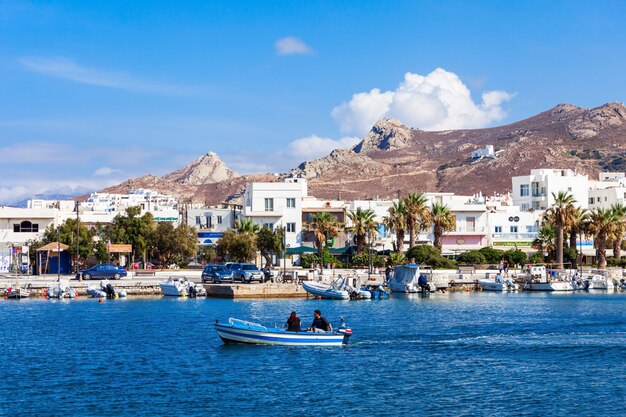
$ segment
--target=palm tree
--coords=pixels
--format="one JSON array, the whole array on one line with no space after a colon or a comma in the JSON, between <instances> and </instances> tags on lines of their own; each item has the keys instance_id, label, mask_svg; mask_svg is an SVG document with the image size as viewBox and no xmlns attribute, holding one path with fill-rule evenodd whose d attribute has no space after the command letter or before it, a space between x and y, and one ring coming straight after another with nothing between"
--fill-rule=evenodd
<instances>
[{"instance_id":1,"label":"palm tree","mask_svg":"<svg viewBox=\"0 0 626 417\"><path fill-rule=\"evenodd\" d=\"M434 246L440 250L442 249L442 239L445 232L456 229L456 219L447 206L440 203L434 203L431 209L431 219L434 229Z\"/></svg>"},{"instance_id":2,"label":"palm tree","mask_svg":"<svg viewBox=\"0 0 626 417\"><path fill-rule=\"evenodd\" d=\"M399 200L398 202L394 202L388 211L389 215L384 217L383 222L388 229L396 234L396 243L395 248L398 253L404 253L404 238L407 225L406 207L403 201Z\"/></svg>"},{"instance_id":3,"label":"palm tree","mask_svg":"<svg viewBox=\"0 0 626 417\"><path fill-rule=\"evenodd\" d=\"M251 220L250 219L240 218L235 221L234 227L238 234L242 234L246 233L254 235L260 230L260 227Z\"/></svg>"},{"instance_id":4,"label":"palm tree","mask_svg":"<svg viewBox=\"0 0 626 417\"><path fill-rule=\"evenodd\" d=\"M354 234L355 241L357 246L357 253L361 253L364 252L366 240L366 236L374 235L377 231L378 224L375 220L375 212L371 209L362 210L359 206L355 211L351 211L347 213L347 215L352 224L344 230Z\"/></svg>"},{"instance_id":5,"label":"palm tree","mask_svg":"<svg viewBox=\"0 0 626 417\"><path fill-rule=\"evenodd\" d=\"M574 204L576 201L572 195L567 192L560 191L556 194L552 193L554 201L553 205L546 212L547 217L550 218L556 228L557 234L557 267L562 270L563 266L564 230L572 216L572 213L574 209Z\"/></svg>"},{"instance_id":6,"label":"palm tree","mask_svg":"<svg viewBox=\"0 0 626 417\"><path fill-rule=\"evenodd\" d=\"M315 236L316 245L321 266L323 269L323 249L328 239L332 238L338 235L339 225L335 216L327 212L320 212L311 216L310 221L305 225L308 230L313 232Z\"/></svg>"},{"instance_id":7,"label":"palm tree","mask_svg":"<svg viewBox=\"0 0 626 417\"><path fill-rule=\"evenodd\" d=\"M425 230L430 224L430 213L427 204L427 198L421 193L409 193L404 199L404 203L406 207L407 223L409 229L410 243L410 247L415 246L416 238L416 233L421 230Z\"/></svg>"},{"instance_id":8,"label":"palm tree","mask_svg":"<svg viewBox=\"0 0 626 417\"><path fill-rule=\"evenodd\" d=\"M571 212L571 216L567 225L566 226L565 231L569 236L569 244L570 248L577 248L577 240L578 236L583 235L585 231L588 213L587 211L579 207L575 207ZM572 268L577 270L578 266L578 260L577 258L572 261ZM583 254L577 252L579 257Z\"/></svg>"},{"instance_id":9,"label":"palm tree","mask_svg":"<svg viewBox=\"0 0 626 417\"><path fill-rule=\"evenodd\" d=\"M606 245L607 239L613 234L615 217L613 212L609 209L597 208L599 209L593 211L589 214L588 231L593 236L598 254L598 267L602 269L606 268Z\"/></svg>"},{"instance_id":10,"label":"palm tree","mask_svg":"<svg viewBox=\"0 0 626 417\"><path fill-rule=\"evenodd\" d=\"M618 262L621 258L621 245L624 238L624 234L626 233L626 206L620 203L614 203L610 209L614 216L614 228L613 233L611 237L613 242L613 255Z\"/></svg>"},{"instance_id":11,"label":"palm tree","mask_svg":"<svg viewBox=\"0 0 626 417\"><path fill-rule=\"evenodd\" d=\"M544 223L538 233L537 237L533 240L532 244L532 248L536 249L543 252L547 252L552 258L556 249L556 237L557 233L555 228L552 224L548 223Z\"/></svg>"}]
</instances>

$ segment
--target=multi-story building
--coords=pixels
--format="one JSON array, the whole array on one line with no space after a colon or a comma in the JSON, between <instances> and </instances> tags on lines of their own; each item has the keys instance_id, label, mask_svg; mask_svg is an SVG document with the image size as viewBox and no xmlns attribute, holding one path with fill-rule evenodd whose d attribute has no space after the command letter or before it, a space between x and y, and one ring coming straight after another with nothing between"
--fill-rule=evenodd
<instances>
[{"instance_id":1,"label":"multi-story building","mask_svg":"<svg viewBox=\"0 0 626 417\"><path fill-rule=\"evenodd\" d=\"M592 210L600 208L609 208L614 204L619 204L626 205L626 174L619 172L601 172L599 175L599 181L589 181L589 187L588 208Z\"/></svg>"},{"instance_id":2,"label":"multi-story building","mask_svg":"<svg viewBox=\"0 0 626 417\"><path fill-rule=\"evenodd\" d=\"M589 192L588 179L587 175L581 175L569 169L532 169L530 175L512 177L512 204L520 207L520 210L524 212L532 210L545 210L551 206L554 202L553 194L563 191L572 194L576 201L578 206L582 208L587 208Z\"/></svg>"},{"instance_id":3,"label":"multi-story building","mask_svg":"<svg viewBox=\"0 0 626 417\"><path fill-rule=\"evenodd\" d=\"M185 211L186 215L186 223L191 226L195 227L197 231L199 245L211 245L216 243L222 236L225 231L234 227L235 221L241 214L240 206L236 205L228 206L198 207L189 208Z\"/></svg>"}]
</instances>

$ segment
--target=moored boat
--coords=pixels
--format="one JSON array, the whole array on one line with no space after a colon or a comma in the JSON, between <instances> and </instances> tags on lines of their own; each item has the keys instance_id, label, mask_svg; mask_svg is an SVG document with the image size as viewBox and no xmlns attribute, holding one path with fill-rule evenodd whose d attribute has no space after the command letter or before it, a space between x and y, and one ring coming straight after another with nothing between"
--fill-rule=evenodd
<instances>
[{"instance_id":1,"label":"moored boat","mask_svg":"<svg viewBox=\"0 0 626 417\"><path fill-rule=\"evenodd\" d=\"M554 270L552 274L548 274L545 265L527 265L524 270L525 272L523 288L524 291L573 291L578 289L578 286L575 280L560 275Z\"/></svg>"},{"instance_id":2,"label":"moored boat","mask_svg":"<svg viewBox=\"0 0 626 417\"><path fill-rule=\"evenodd\" d=\"M215 327L221 339L226 343L262 344L273 345L306 346L338 346L347 345L349 339L352 334L352 330L346 328L342 318L342 323L337 331L333 332L316 332L306 331L296 332L288 331L282 328L274 327L267 327L260 324L246 321L234 318L230 318L227 324L216 320Z\"/></svg>"},{"instance_id":3,"label":"moored boat","mask_svg":"<svg viewBox=\"0 0 626 417\"><path fill-rule=\"evenodd\" d=\"M493 291L497 292L506 291L517 291L519 286L509 278L504 278L498 275L495 280L491 281L487 280L478 280L479 285L483 291Z\"/></svg>"},{"instance_id":4,"label":"moored boat","mask_svg":"<svg viewBox=\"0 0 626 417\"><path fill-rule=\"evenodd\" d=\"M9 287L4 291L5 298L6 297L9 299L16 299L27 298L30 296L30 292L26 289L22 288L17 285L13 285Z\"/></svg>"},{"instance_id":5,"label":"moored boat","mask_svg":"<svg viewBox=\"0 0 626 417\"><path fill-rule=\"evenodd\" d=\"M427 292L436 291L436 287L428 278L429 275L432 279L432 269L416 264L406 264L404 265L399 265L394 267L394 275L389 279L388 284L389 287L392 292L410 293Z\"/></svg>"},{"instance_id":6,"label":"moored boat","mask_svg":"<svg viewBox=\"0 0 626 417\"><path fill-rule=\"evenodd\" d=\"M304 290L316 297L319 297L327 299L335 299L346 300L350 298L350 294L345 287L347 283L345 278L339 277L330 285L319 282L315 282L303 281L302 284Z\"/></svg>"}]
</instances>

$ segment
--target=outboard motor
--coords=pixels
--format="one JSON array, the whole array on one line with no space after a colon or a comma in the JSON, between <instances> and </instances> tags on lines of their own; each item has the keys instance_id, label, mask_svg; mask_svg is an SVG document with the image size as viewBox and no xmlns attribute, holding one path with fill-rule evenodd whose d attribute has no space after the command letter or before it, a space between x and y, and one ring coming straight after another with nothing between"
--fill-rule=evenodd
<instances>
[{"instance_id":1,"label":"outboard motor","mask_svg":"<svg viewBox=\"0 0 626 417\"><path fill-rule=\"evenodd\" d=\"M584 281L584 285L583 289L585 290L589 290L591 283L591 281L589 280L586 280Z\"/></svg>"},{"instance_id":2,"label":"outboard motor","mask_svg":"<svg viewBox=\"0 0 626 417\"><path fill-rule=\"evenodd\" d=\"M352 334L352 330L348 328L347 327L346 325L343 317L340 317L340 323L337 332L343 334L343 339L342 343L343 345L347 345L349 339Z\"/></svg>"},{"instance_id":3,"label":"outboard motor","mask_svg":"<svg viewBox=\"0 0 626 417\"><path fill-rule=\"evenodd\" d=\"M195 286L196 285L189 285L188 292L189 290L189 296L192 297L197 297L197 290Z\"/></svg>"},{"instance_id":4,"label":"outboard motor","mask_svg":"<svg viewBox=\"0 0 626 417\"><path fill-rule=\"evenodd\" d=\"M430 286L428 281L426 277L422 273L418 278L418 285L422 290L422 292L430 292Z\"/></svg>"},{"instance_id":5,"label":"outboard motor","mask_svg":"<svg viewBox=\"0 0 626 417\"><path fill-rule=\"evenodd\" d=\"M115 298L115 290L112 284L111 285L110 283L105 286L105 291L107 298Z\"/></svg>"}]
</instances>

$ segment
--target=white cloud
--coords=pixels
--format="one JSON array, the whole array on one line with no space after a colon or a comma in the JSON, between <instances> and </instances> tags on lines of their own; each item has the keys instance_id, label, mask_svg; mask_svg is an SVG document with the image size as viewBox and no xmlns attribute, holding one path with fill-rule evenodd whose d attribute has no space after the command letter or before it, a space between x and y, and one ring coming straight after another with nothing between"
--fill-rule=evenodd
<instances>
[{"instance_id":1,"label":"white cloud","mask_svg":"<svg viewBox=\"0 0 626 417\"><path fill-rule=\"evenodd\" d=\"M471 99L470 91L456 74L439 68L425 76L412 73L406 73L403 81L395 90L382 92L376 88L368 92L354 94L351 100L343 103L332 110L331 115L339 124L342 132L349 133L366 134L377 120L387 115L397 118L406 124L424 130L440 130L474 128L484 127L505 117L506 113L501 105L515 95L504 91L489 91L482 93L482 103L476 103Z\"/></svg>"},{"instance_id":2,"label":"white cloud","mask_svg":"<svg viewBox=\"0 0 626 417\"><path fill-rule=\"evenodd\" d=\"M95 69L82 66L69 59L61 57L53 58L29 57L23 57L18 60L25 68L31 71L79 83L103 87L157 94L173 95L194 93L199 90L183 86L170 84L156 83L135 78L124 72L114 72Z\"/></svg>"},{"instance_id":3,"label":"white cloud","mask_svg":"<svg viewBox=\"0 0 626 417\"><path fill-rule=\"evenodd\" d=\"M277 40L274 45L278 55L302 55L311 54L314 52L312 48L305 43L299 38L290 36L283 38Z\"/></svg>"},{"instance_id":4,"label":"white cloud","mask_svg":"<svg viewBox=\"0 0 626 417\"><path fill-rule=\"evenodd\" d=\"M109 167L102 167L97 169L93 172L93 176L108 176L115 173L119 173L122 172L118 169L114 169Z\"/></svg>"}]
</instances>

